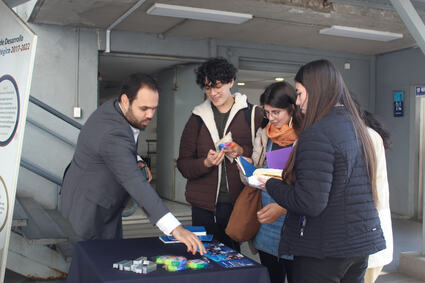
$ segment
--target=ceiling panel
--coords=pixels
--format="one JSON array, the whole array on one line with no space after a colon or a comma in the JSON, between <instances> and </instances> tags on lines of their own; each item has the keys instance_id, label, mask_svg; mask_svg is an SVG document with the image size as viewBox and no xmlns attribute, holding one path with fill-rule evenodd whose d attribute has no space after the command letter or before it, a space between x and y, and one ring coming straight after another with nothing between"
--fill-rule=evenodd
<instances>
[{"instance_id":1,"label":"ceiling panel","mask_svg":"<svg viewBox=\"0 0 425 283\"><path fill-rule=\"evenodd\" d=\"M155 57L133 55L129 54L118 54L111 53L107 54L101 54L99 57L99 74L102 78L103 81L114 82L121 82L129 75L133 73L141 73L154 74L160 71L185 62L184 59L179 59Z\"/></svg>"},{"instance_id":2,"label":"ceiling panel","mask_svg":"<svg viewBox=\"0 0 425 283\"><path fill-rule=\"evenodd\" d=\"M288 0L160 0L161 3L222 10L235 12L250 13L254 15L254 19L240 25L223 24L211 22L147 15L146 10L156 1L152 0L147 0L132 14L115 27L119 30L152 33L162 36L183 36L197 38L213 38L228 39L260 43L349 52L364 54L377 54L415 46L415 42L394 10L383 0L349 0L327 1L325 6L322 1L300 0L296 1ZM38 2L31 18L31 22L76 26L94 27L104 29L110 25L138 1L136 0L99 0L95 1L77 0L44 0ZM385 43L375 41L352 39L319 35L319 29L333 25L340 25L379 30L399 33L403 33L405 38ZM424 6L424 1L415 0L414 4ZM425 11L421 9L419 12L422 17Z\"/></svg>"}]
</instances>

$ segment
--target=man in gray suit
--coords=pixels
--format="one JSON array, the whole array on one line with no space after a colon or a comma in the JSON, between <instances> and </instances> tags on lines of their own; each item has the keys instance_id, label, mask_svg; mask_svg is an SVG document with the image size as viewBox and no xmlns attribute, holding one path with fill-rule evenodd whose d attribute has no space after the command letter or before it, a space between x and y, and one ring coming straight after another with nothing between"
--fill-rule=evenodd
<instances>
[{"instance_id":1,"label":"man in gray suit","mask_svg":"<svg viewBox=\"0 0 425 283\"><path fill-rule=\"evenodd\" d=\"M61 195L61 210L63 215L69 219L76 233L83 239L116 239L122 238L122 229L121 214L130 195L142 207L151 222L157 226L163 233L172 235L186 245L189 251L196 254L197 248L203 254L205 250L202 244L194 234L184 228L181 224L169 211L146 179L137 163L136 140L140 130L148 126L158 106L158 88L154 79L147 75L141 74L133 74L123 83L119 98L106 102L93 113L86 122L79 135L76 149L71 163L65 175Z\"/></svg>"}]
</instances>

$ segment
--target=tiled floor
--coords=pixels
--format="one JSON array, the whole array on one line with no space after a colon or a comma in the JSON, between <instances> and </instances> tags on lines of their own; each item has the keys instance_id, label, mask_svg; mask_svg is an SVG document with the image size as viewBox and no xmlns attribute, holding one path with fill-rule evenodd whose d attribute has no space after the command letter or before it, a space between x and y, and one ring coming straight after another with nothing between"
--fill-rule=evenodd
<instances>
[{"instance_id":1,"label":"tiled floor","mask_svg":"<svg viewBox=\"0 0 425 283\"><path fill-rule=\"evenodd\" d=\"M419 222L408 220L394 218L393 221L394 245L394 259L392 263L384 267L383 273L375 283L425 283L425 281L422 281L411 278L407 275L398 272L399 258L400 252L409 251L415 251L420 252L422 243L422 224ZM29 283L46 282L46 281L34 281L26 278L7 269L5 279L5 283ZM242 247L242 252L247 255L258 261L258 257L252 255L246 243ZM48 281L50 283L64 283L66 280L56 280L54 281ZM176 212L181 213L180 208L171 208L172 211L176 209Z\"/></svg>"}]
</instances>

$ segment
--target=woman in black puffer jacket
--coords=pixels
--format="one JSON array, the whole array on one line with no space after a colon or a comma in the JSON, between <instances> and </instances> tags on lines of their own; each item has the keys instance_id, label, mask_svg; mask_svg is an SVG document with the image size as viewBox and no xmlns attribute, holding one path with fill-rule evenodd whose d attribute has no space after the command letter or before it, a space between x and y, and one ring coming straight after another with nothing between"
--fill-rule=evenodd
<instances>
[{"instance_id":1,"label":"woman in black puffer jacket","mask_svg":"<svg viewBox=\"0 0 425 283\"><path fill-rule=\"evenodd\" d=\"M295 282L303 283L334 282L362 282L367 265L368 255L385 248L385 243L374 201L375 191L374 185L376 165L374 150L366 128L356 108L339 72L328 60L318 60L302 66L296 75L297 104L305 116L298 142L295 147L282 176L284 180L260 178L268 183L264 186L277 203L288 210L287 216L282 232L279 249L280 254L294 254L293 270Z\"/></svg>"}]
</instances>

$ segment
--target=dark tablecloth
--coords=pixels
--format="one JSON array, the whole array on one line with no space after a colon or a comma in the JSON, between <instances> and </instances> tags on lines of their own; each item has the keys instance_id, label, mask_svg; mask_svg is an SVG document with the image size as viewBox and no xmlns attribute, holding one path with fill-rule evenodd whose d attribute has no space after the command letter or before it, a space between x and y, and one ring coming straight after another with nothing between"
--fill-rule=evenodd
<instances>
[{"instance_id":1,"label":"dark tablecloth","mask_svg":"<svg viewBox=\"0 0 425 283\"><path fill-rule=\"evenodd\" d=\"M265 283L269 283L269 276L267 270L264 266L257 264L247 267L225 268L212 261L206 270L188 270L176 272L169 272L163 269L161 265L158 265L157 271L146 274L139 274L128 271L122 271L112 268L113 263L123 260L130 260L135 259L141 256L146 256L149 258L160 255L169 255L184 256L189 259L198 258L202 257L198 254L194 255L186 252L186 247L182 244L164 244L157 238L141 238L137 239L111 240L97 240L80 242L76 244L73 257L67 279L68 283L81 282L94 283L99 282L130 283L137 282L160 283L217 283L221 282L240 283L258 282Z\"/></svg>"}]
</instances>

